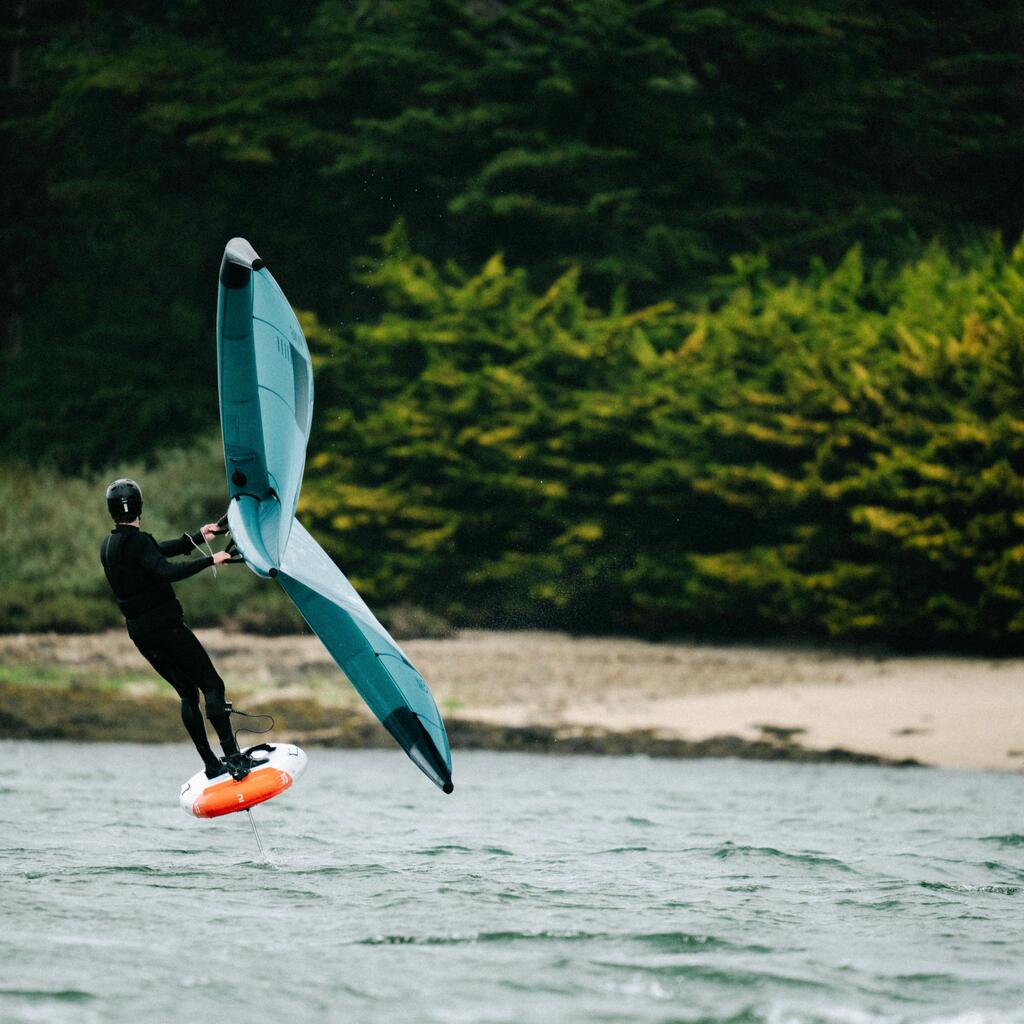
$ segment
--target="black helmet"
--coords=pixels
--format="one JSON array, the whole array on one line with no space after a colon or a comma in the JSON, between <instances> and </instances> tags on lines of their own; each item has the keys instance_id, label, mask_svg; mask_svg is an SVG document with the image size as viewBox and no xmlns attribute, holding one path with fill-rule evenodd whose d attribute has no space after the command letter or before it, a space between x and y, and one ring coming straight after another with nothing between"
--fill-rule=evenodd
<instances>
[{"instance_id":1,"label":"black helmet","mask_svg":"<svg viewBox=\"0 0 1024 1024\"><path fill-rule=\"evenodd\" d=\"M106 490L106 499L109 512L116 521L125 521L130 522L141 515L143 504L141 488L135 481L127 478L121 478L111 483Z\"/></svg>"}]
</instances>

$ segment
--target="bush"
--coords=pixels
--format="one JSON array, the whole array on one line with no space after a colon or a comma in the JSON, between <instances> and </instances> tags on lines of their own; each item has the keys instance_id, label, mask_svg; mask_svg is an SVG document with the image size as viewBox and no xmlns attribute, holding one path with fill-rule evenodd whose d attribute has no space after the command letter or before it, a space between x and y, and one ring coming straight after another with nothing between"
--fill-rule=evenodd
<instances>
[{"instance_id":1,"label":"bush","mask_svg":"<svg viewBox=\"0 0 1024 1024\"><path fill-rule=\"evenodd\" d=\"M442 616L418 606L407 604L399 604L383 608L378 615L378 619L396 640L421 639L442 639L452 636L454 631L450 623Z\"/></svg>"},{"instance_id":2,"label":"bush","mask_svg":"<svg viewBox=\"0 0 1024 1024\"><path fill-rule=\"evenodd\" d=\"M684 313L663 305L632 312L590 308L570 272L540 295L496 256L475 275L416 256L397 227L363 277L389 309L379 320L332 333L307 317L307 329L320 361L320 433L310 462L303 505L326 542L373 601L409 600L470 624L528 623L666 633L820 636L992 649L1024 647L1024 242L1009 252L998 240L951 255L936 245L905 267L867 266L856 248L831 272L819 265L803 280L776 281L763 260L737 259L718 307Z\"/></svg>"},{"instance_id":3,"label":"bush","mask_svg":"<svg viewBox=\"0 0 1024 1024\"><path fill-rule=\"evenodd\" d=\"M122 620L113 601L99 597L68 592L48 592L45 586L33 586L19 581L0 590L0 622L3 626L2 632L37 632L50 630L68 633L93 632L117 626Z\"/></svg>"},{"instance_id":4,"label":"bush","mask_svg":"<svg viewBox=\"0 0 1024 1024\"><path fill-rule=\"evenodd\" d=\"M6 574L0 596L0 631L10 632L54 629L67 632L89 631L118 625L123 621L112 598L99 559L100 544L111 526L103 495L108 481L117 476L131 476L141 483L145 501L143 528L164 540L220 517L226 502L220 445L212 438L162 455L151 464L118 465L108 470L72 478L47 467L34 469L22 464L7 464L0 476L0 561ZM261 581L241 565L220 568L216 579L207 571L176 586L189 622L194 625L218 624L224 614L257 590Z\"/></svg>"},{"instance_id":5,"label":"bush","mask_svg":"<svg viewBox=\"0 0 1024 1024\"><path fill-rule=\"evenodd\" d=\"M272 636L299 634L309 631L299 612L276 583L268 583L261 590L244 600L236 609L225 616L224 625L227 631Z\"/></svg>"},{"instance_id":6,"label":"bush","mask_svg":"<svg viewBox=\"0 0 1024 1024\"><path fill-rule=\"evenodd\" d=\"M997 240L952 254L935 245L906 266L867 265L855 248L832 271L818 265L803 279L776 280L763 260L737 259L717 307L684 312L664 304L636 311L590 307L572 271L537 295L523 273L492 257L475 275L418 257L397 227L362 279L379 294L388 312L335 333L303 314L318 366L318 407L300 513L373 606L397 605L388 617L398 632L434 630L415 608L471 625L536 625L667 634L810 636L1007 651L1024 649L1024 245L1009 250ZM71 478L14 464L0 478L0 561L5 571L0 629L90 629L116 621L97 555L108 523L101 493L110 474ZM115 468L140 479L147 494L146 527L162 537L219 516L225 499L219 446L211 439L146 465ZM190 623L213 624L233 615L236 628L290 629L290 613L276 589L237 565L187 581L178 588Z\"/></svg>"}]
</instances>

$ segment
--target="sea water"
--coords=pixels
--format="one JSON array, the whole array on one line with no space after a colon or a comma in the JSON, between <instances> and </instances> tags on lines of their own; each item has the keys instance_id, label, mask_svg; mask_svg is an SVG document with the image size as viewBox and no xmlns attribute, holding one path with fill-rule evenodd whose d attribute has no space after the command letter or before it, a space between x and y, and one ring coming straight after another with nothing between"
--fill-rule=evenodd
<instances>
[{"instance_id":1,"label":"sea water","mask_svg":"<svg viewBox=\"0 0 1024 1024\"><path fill-rule=\"evenodd\" d=\"M442 796L399 751L310 751L310 766L293 790L254 811L271 863L262 862L244 813L206 822L191 818L177 807L178 786L194 769L194 754L182 747L0 743L0 1022L296 1022L728 1022L732 1024L1005 1024L1024 1021L1024 777L1008 775L827 765L455 753L455 794Z\"/></svg>"}]
</instances>

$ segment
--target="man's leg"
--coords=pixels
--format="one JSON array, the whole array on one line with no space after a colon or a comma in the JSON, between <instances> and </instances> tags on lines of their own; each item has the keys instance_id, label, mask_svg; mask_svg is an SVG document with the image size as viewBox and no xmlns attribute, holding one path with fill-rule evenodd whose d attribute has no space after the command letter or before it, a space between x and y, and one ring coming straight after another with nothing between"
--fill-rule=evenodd
<instances>
[{"instance_id":1,"label":"man's leg","mask_svg":"<svg viewBox=\"0 0 1024 1024\"><path fill-rule=\"evenodd\" d=\"M216 731L225 755L230 756L239 752L231 726L229 707L225 695L225 686L202 645L189 628L183 624L174 626L166 635L172 650L175 667L178 673L203 692L206 708L206 716Z\"/></svg>"},{"instance_id":2,"label":"man's leg","mask_svg":"<svg viewBox=\"0 0 1024 1024\"><path fill-rule=\"evenodd\" d=\"M216 770L218 774L223 770L222 764L213 752L207 736L205 724L199 702L199 691L193 687L190 696L181 698L181 716L183 724L193 741L208 771Z\"/></svg>"},{"instance_id":3,"label":"man's leg","mask_svg":"<svg viewBox=\"0 0 1024 1024\"><path fill-rule=\"evenodd\" d=\"M221 764L210 746L199 704L199 691L197 687L182 676L176 671L174 661L157 638L151 642L138 645L140 651L153 667L176 691L180 698L181 719L186 730L193 742L208 771L214 770L223 771Z\"/></svg>"}]
</instances>

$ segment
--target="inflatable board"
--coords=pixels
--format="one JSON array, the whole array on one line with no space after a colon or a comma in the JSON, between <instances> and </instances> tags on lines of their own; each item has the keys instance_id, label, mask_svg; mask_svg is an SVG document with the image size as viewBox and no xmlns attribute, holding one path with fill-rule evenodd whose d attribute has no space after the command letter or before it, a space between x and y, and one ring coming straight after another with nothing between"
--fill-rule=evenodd
<instances>
[{"instance_id":1,"label":"inflatable board","mask_svg":"<svg viewBox=\"0 0 1024 1024\"><path fill-rule=\"evenodd\" d=\"M289 788L306 767L307 755L293 744L264 744L248 749L255 759L266 758L265 763L253 768L245 778L236 782L227 772L210 780L202 770L188 780L181 789L180 804L185 811L201 818L212 818L247 809L272 798Z\"/></svg>"}]
</instances>

